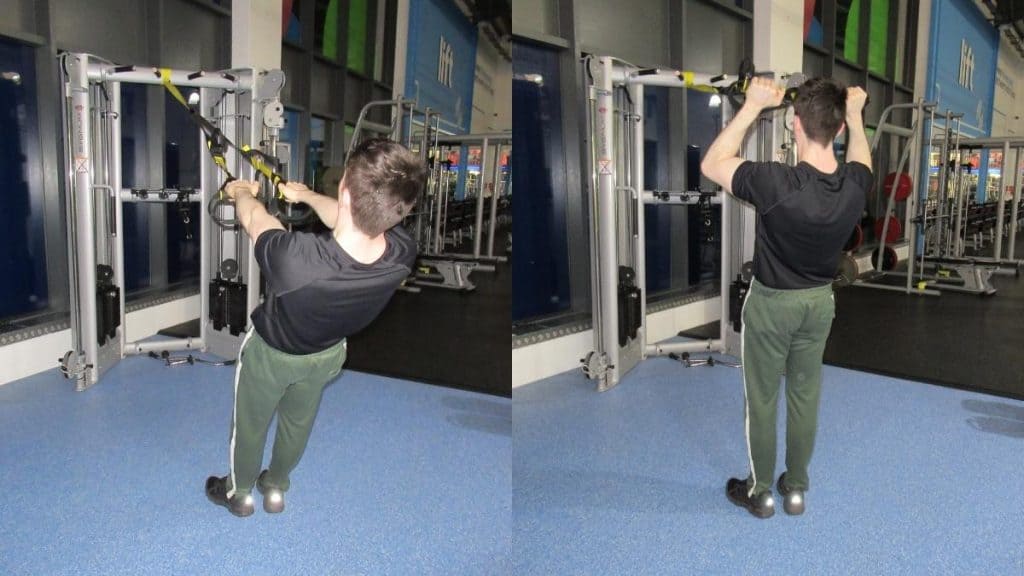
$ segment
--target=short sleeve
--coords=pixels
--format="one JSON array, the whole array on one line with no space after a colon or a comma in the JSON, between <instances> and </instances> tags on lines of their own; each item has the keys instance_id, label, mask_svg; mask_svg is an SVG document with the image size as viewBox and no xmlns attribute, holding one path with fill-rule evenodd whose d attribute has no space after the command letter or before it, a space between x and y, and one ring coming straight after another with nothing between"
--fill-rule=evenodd
<instances>
[{"instance_id":1,"label":"short sleeve","mask_svg":"<svg viewBox=\"0 0 1024 576\"><path fill-rule=\"evenodd\" d=\"M746 161L739 165L734 174L732 182L732 192L734 196L753 205L760 214L765 214L784 199L787 195L795 191L790 176L791 167L777 162L760 162Z\"/></svg>"},{"instance_id":2,"label":"short sleeve","mask_svg":"<svg viewBox=\"0 0 1024 576\"><path fill-rule=\"evenodd\" d=\"M859 162L851 161L846 164L847 173L847 177L851 179L859 188L866 192L871 188L874 182L874 178L870 168Z\"/></svg>"},{"instance_id":3,"label":"short sleeve","mask_svg":"<svg viewBox=\"0 0 1024 576\"><path fill-rule=\"evenodd\" d=\"M309 267L302 264L307 260L302 255L302 249L300 245L300 233L291 233L284 230L276 229L263 232L259 237L254 247L254 256L262 274L276 294L281 294L302 286L308 282L306 276Z\"/></svg>"}]
</instances>

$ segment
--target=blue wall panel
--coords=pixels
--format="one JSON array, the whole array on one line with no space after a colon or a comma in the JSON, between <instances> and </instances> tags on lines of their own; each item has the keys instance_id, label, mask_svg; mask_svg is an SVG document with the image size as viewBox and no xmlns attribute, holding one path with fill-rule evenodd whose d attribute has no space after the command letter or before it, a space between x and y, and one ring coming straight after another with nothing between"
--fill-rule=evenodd
<instances>
[{"instance_id":1,"label":"blue wall panel","mask_svg":"<svg viewBox=\"0 0 1024 576\"><path fill-rule=\"evenodd\" d=\"M405 96L409 98L418 98L421 109L428 107L442 112L442 119L449 123L444 128L459 133L467 133L470 129L478 35L476 27L464 16L451 0L410 0L408 51L406 65ZM438 81L441 37L451 46L453 54L453 67L451 88Z\"/></svg>"},{"instance_id":2,"label":"blue wall panel","mask_svg":"<svg viewBox=\"0 0 1024 576\"><path fill-rule=\"evenodd\" d=\"M926 99L938 101L940 110L948 109L965 114L960 126L967 137L991 136L991 117L993 106L999 42L999 34L970 0L936 0L932 6L932 13L926 94ZM984 201L988 154L982 154L979 174L978 199ZM962 65L969 69L967 87L961 81ZM964 45L969 46L970 58L963 58ZM928 170L927 157L922 162L922 172ZM943 124L936 118L936 127Z\"/></svg>"}]
</instances>

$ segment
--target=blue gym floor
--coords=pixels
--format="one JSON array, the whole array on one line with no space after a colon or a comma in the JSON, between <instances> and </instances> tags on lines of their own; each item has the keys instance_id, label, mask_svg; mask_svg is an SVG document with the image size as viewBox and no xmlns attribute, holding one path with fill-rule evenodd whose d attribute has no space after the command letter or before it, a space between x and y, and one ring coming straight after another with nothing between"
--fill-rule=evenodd
<instances>
[{"instance_id":1,"label":"blue gym floor","mask_svg":"<svg viewBox=\"0 0 1024 576\"><path fill-rule=\"evenodd\" d=\"M10 575L372 575L385 574L492 575L511 571L511 400L347 371L327 388L306 454L293 476L284 514L266 515L257 501L256 515L239 519L207 501L203 488L207 475L227 473L234 367L189 366L167 367L150 358L131 358L119 364L92 389L79 393L54 370L0 387L0 574Z\"/></svg>"},{"instance_id":2,"label":"blue gym floor","mask_svg":"<svg viewBox=\"0 0 1024 576\"><path fill-rule=\"evenodd\" d=\"M741 372L724 366L687 368L669 359L646 360L614 389L601 394L577 370L514 390L513 501L515 574L828 575L1024 575L1024 491L1019 480L1024 470L1024 403L846 370L826 367L816 452L811 467L811 487L804 516L789 517L778 507L775 517L762 521L728 502L723 491L727 477L747 475ZM778 473L784 465L784 409L780 406Z\"/></svg>"}]
</instances>

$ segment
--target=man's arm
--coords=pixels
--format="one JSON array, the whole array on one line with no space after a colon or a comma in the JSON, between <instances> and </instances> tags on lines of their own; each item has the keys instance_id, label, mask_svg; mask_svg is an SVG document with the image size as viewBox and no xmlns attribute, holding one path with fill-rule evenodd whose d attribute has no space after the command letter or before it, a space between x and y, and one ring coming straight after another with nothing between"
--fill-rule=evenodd
<instances>
[{"instance_id":1,"label":"man's arm","mask_svg":"<svg viewBox=\"0 0 1024 576\"><path fill-rule=\"evenodd\" d=\"M280 187L282 193L288 201L305 203L313 209L324 224L332 230L336 227L338 214L338 202L333 198L317 193L300 183L290 182Z\"/></svg>"},{"instance_id":2,"label":"man's arm","mask_svg":"<svg viewBox=\"0 0 1024 576\"><path fill-rule=\"evenodd\" d=\"M761 78L753 78L747 91L745 103L732 120L722 131L709 148L701 164L702 173L720 186L727 192L731 193L732 182L736 169L746 160L739 156L739 150L745 135L763 109L780 105L785 92L776 86L772 80Z\"/></svg>"},{"instance_id":3,"label":"man's arm","mask_svg":"<svg viewBox=\"0 0 1024 576\"><path fill-rule=\"evenodd\" d=\"M262 203L253 197L259 192L259 186L257 182L232 181L225 188L225 192L234 200L235 206L236 218L250 237L254 243L264 231L276 229L285 229L279 220L268 213Z\"/></svg>"},{"instance_id":4,"label":"man's arm","mask_svg":"<svg viewBox=\"0 0 1024 576\"><path fill-rule=\"evenodd\" d=\"M865 91L859 87L850 87L847 92L846 123L848 134L848 141L846 157L846 162L858 162L871 169L871 154L863 122L863 109L867 96Z\"/></svg>"}]
</instances>

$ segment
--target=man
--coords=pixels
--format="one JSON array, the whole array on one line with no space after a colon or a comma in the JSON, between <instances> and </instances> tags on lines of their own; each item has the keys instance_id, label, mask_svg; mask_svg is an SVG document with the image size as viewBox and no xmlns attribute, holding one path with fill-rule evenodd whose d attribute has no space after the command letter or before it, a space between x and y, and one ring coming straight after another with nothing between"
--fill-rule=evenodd
<instances>
[{"instance_id":1,"label":"man","mask_svg":"<svg viewBox=\"0 0 1024 576\"><path fill-rule=\"evenodd\" d=\"M252 313L252 326L244 338L236 371L230 454L230 474L225 477L209 477L205 486L209 499L237 516L249 516L254 510L251 493L254 483L262 495L265 512L282 512L290 475L303 454L325 386L339 374L346 357L346 338L365 327L377 316L413 268L417 246L409 234L397 226L416 203L427 176L423 162L399 143L377 139L360 142L347 161L337 200L314 192L297 182L280 186L287 201L309 204L333 234L290 233L253 197L260 191L257 182L229 182L225 191L235 201L236 216L254 243L255 258L266 281L265 301ZM276 410L278 422L269 468L260 472L267 431Z\"/></svg>"},{"instance_id":2,"label":"man","mask_svg":"<svg viewBox=\"0 0 1024 576\"><path fill-rule=\"evenodd\" d=\"M763 519L775 514L771 489L776 459L776 411L781 375L786 374L786 470L776 482L787 514L801 514L804 510L804 493L809 487L808 468L814 445L820 394L823 352L836 310L831 286L842 248L860 218L872 181L870 153L861 114L867 97L863 90L826 79L813 79L801 86L795 101L793 126L799 162L796 168L774 162L749 162L737 156L745 134L763 110L781 105L784 92L768 79L754 79L745 96L747 101L707 151L701 171L728 192L753 205L759 215L754 255L754 276L742 312L742 356L750 476L745 480L730 478L725 489L729 500ZM844 130L849 134L845 163L839 163L833 152L832 141Z\"/></svg>"}]
</instances>

